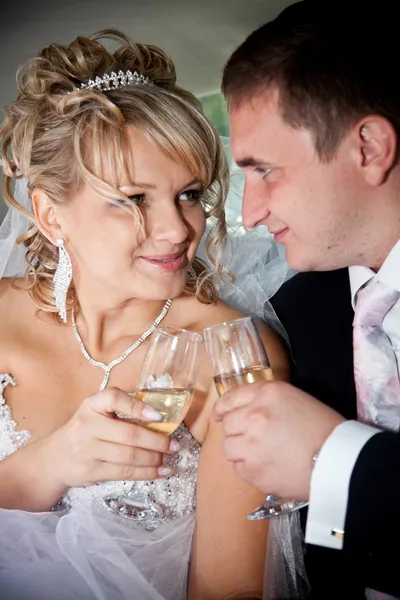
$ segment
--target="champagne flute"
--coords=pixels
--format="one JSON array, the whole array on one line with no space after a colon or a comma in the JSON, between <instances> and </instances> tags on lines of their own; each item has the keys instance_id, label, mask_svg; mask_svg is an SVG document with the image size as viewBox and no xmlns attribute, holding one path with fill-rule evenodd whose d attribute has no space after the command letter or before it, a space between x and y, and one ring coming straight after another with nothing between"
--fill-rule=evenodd
<instances>
[{"instance_id":1,"label":"champagne flute","mask_svg":"<svg viewBox=\"0 0 400 600\"><path fill-rule=\"evenodd\" d=\"M196 385L200 361L200 351L203 341L202 335L186 330L167 326L157 327L154 333L137 382L135 396L161 414L161 420L152 422L138 421L121 414L117 416L153 430L169 435L173 433L183 421L189 409ZM119 515L138 521L144 522L147 529L151 530L162 516L163 510L150 496L150 489L147 481L135 481L128 493L118 496L108 496L103 499L107 509Z\"/></svg>"},{"instance_id":2,"label":"champagne flute","mask_svg":"<svg viewBox=\"0 0 400 600\"><path fill-rule=\"evenodd\" d=\"M204 330L204 337L217 391L219 396L232 389L240 386L259 381L272 381L274 377L265 349L255 324L251 316L212 326ZM248 520L259 520L276 516L286 513L290 513L307 505L309 503L290 499L285 499L272 495L268 495L264 503L248 515Z\"/></svg>"}]
</instances>

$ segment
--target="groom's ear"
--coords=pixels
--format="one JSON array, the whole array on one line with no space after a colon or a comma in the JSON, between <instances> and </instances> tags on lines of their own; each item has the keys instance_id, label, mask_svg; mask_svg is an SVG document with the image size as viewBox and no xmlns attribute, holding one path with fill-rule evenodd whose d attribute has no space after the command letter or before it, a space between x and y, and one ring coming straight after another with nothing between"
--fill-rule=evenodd
<instances>
[{"instance_id":1,"label":"groom's ear","mask_svg":"<svg viewBox=\"0 0 400 600\"><path fill-rule=\"evenodd\" d=\"M397 159L397 134L392 124L385 118L379 115L371 115L358 123L356 131L356 143L358 147L358 161L364 178L367 183L372 186L378 186L384 183L387 179Z\"/></svg>"},{"instance_id":2,"label":"groom's ear","mask_svg":"<svg viewBox=\"0 0 400 600\"><path fill-rule=\"evenodd\" d=\"M35 188L32 193L32 205L37 227L40 231L50 242L55 243L55 240L62 237L62 232L57 215L57 208L43 189L39 188Z\"/></svg>"}]
</instances>

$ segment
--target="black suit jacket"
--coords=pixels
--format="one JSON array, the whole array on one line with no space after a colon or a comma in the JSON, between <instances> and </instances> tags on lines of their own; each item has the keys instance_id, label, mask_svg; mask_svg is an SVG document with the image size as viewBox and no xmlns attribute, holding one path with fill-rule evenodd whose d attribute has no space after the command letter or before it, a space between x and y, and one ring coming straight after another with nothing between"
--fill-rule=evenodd
<instances>
[{"instance_id":1,"label":"black suit jacket","mask_svg":"<svg viewBox=\"0 0 400 600\"><path fill-rule=\"evenodd\" d=\"M340 551L311 545L307 546L305 558L306 566L312 589L312 600L348 599L365 600L365 588L369 587L400 597L400 436L392 433L380 433L372 438L362 449L351 478L345 528L344 548ZM289 336L293 352L292 373L292 383L332 407L348 419L356 419L356 397L353 373L352 326L353 315L348 269L334 271L298 274L284 284L272 300L273 306ZM305 527L307 511L303 510L302 521Z\"/></svg>"}]
</instances>

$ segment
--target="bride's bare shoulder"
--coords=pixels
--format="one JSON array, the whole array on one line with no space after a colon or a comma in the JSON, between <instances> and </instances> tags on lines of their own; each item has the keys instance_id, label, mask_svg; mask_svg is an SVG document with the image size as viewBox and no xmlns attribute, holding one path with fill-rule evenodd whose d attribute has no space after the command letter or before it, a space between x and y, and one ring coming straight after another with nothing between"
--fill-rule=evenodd
<instances>
[{"instance_id":1,"label":"bride's bare shoulder","mask_svg":"<svg viewBox=\"0 0 400 600\"><path fill-rule=\"evenodd\" d=\"M13 323L19 322L30 314L33 306L28 293L22 286L24 280L20 280L12 278L2 278L0 281L0 326L3 330Z\"/></svg>"},{"instance_id":2,"label":"bride's bare shoulder","mask_svg":"<svg viewBox=\"0 0 400 600\"><path fill-rule=\"evenodd\" d=\"M194 306L191 309L191 313L196 320L199 329L203 329L217 324L223 322L241 318L248 316L248 315L236 309L220 300L211 304L205 304L199 303L194 297L192 300Z\"/></svg>"},{"instance_id":3,"label":"bride's bare shoulder","mask_svg":"<svg viewBox=\"0 0 400 600\"><path fill-rule=\"evenodd\" d=\"M199 310L198 314L199 316L199 321L202 327L207 327L226 321L228 321L248 316L243 313L235 309L224 302L218 300L216 303L208 305L200 305L205 308Z\"/></svg>"},{"instance_id":4,"label":"bride's bare shoulder","mask_svg":"<svg viewBox=\"0 0 400 600\"><path fill-rule=\"evenodd\" d=\"M0 300L1 304L6 303L10 300L15 300L19 296L24 295L25 290L21 290L23 283L23 279L9 278L5 277L0 279Z\"/></svg>"}]
</instances>

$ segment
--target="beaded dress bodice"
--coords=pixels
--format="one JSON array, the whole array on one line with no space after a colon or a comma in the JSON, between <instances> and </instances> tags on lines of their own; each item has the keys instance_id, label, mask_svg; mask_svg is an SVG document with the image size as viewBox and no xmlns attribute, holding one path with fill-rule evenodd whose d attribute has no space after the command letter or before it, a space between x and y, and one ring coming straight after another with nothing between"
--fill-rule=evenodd
<instances>
[{"instance_id":1,"label":"beaded dress bodice","mask_svg":"<svg viewBox=\"0 0 400 600\"><path fill-rule=\"evenodd\" d=\"M122 494L128 492L132 485L141 485L149 499L162 507L163 511L162 522L168 522L181 517L194 511L196 506L196 486L199 455L201 446L183 423L171 436L178 440L182 448L180 452L164 457L164 464L172 469L172 473L169 477L147 482L143 485L141 482L121 481L113 481L103 482L83 488L70 488L63 498L63 503L69 507L74 507L83 504L93 512L106 511L102 500L105 496ZM15 385L14 379L9 374L0 374L0 461L14 453L28 442L31 436L29 431L19 429L4 398L4 391L8 385Z\"/></svg>"}]
</instances>

